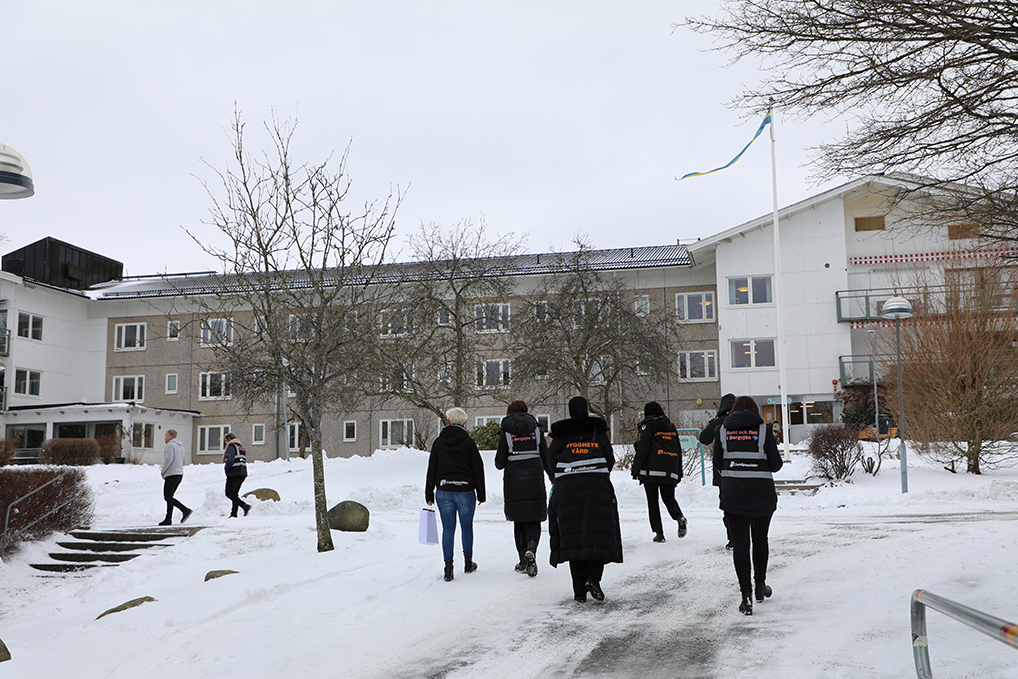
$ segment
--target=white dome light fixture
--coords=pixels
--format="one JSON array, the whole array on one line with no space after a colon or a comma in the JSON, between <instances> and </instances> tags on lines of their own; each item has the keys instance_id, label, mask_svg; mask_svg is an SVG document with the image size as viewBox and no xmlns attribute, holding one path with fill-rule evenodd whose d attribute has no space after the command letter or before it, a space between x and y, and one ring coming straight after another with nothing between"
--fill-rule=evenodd
<instances>
[{"instance_id":1,"label":"white dome light fixture","mask_svg":"<svg viewBox=\"0 0 1018 679\"><path fill-rule=\"evenodd\" d=\"M27 198L34 195L34 185L30 168L24 158L12 148L0 143L0 200Z\"/></svg>"}]
</instances>

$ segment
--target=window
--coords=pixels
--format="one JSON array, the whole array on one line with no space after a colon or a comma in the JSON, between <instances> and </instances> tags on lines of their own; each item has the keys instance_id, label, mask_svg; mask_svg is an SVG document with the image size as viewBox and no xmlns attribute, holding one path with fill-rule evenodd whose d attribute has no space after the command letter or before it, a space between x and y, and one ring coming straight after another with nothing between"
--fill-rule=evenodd
<instances>
[{"instance_id":1,"label":"window","mask_svg":"<svg viewBox=\"0 0 1018 679\"><path fill-rule=\"evenodd\" d=\"M647 317L650 313L650 300L649 295L639 295L635 297L635 312L638 317Z\"/></svg>"},{"instance_id":2,"label":"window","mask_svg":"<svg viewBox=\"0 0 1018 679\"><path fill-rule=\"evenodd\" d=\"M880 217L855 217L855 231L884 231L884 218L882 214Z\"/></svg>"},{"instance_id":3,"label":"window","mask_svg":"<svg viewBox=\"0 0 1018 679\"><path fill-rule=\"evenodd\" d=\"M180 332L180 322L175 320L169 320L167 326L167 336L166 334L167 341L178 341Z\"/></svg>"},{"instance_id":4,"label":"window","mask_svg":"<svg viewBox=\"0 0 1018 679\"><path fill-rule=\"evenodd\" d=\"M176 394L178 390L178 375L174 373L170 373L165 375L165 394Z\"/></svg>"},{"instance_id":5,"label":"window","mask_svg":"<svg viewBox=\"0 0 1018 679\"><path fill-rule=\"evenodd\" d=\"M399 419L395 420L380 420L380 446L384 448L394 448L404 446L408 447L412 446L414 434L414 420L410 419Z\"/></svg>"},{"instance_id":6,"label":"window","mask_svg":"<svg viewBox=\"0 0 1018 679\"><path fill-rule=\"evenodd\" d=\"M535 417L542 432L546 433L550 431L550 415L537 415Z\"/></svg>"},{"instance_id":7,"label":"window","mask_svg":"<svg viewBox=\"0 0 1018 679\"><path fill-rule=\"evenodd\" d=\"M579 328L596 321L599 314L600 304L600 300L579 300L574 303L573 316L573 328Z\"/></svg>"},{"instance_id":8,"label":"window","mask_svg":"<svg viewBox=\"0 0 1018 679\"><path fill-rule=\"evenodd\" d=\"M349 442L356 441L357 425L356 421L344 421L344 431L343 442Z\"/></svg>"},{"instance_id":9,"label":"window","mask_svg":"<svg viewBox=\"0 0 1018 679\"><path fill-rule=\"evenodd\" d=\"M689 381L706 381L717 380L717 363L716 352L711 350L697 351L680 352L678 358L678 374L680 380Z\"/></svg>"},{"instance_id":10,"label":"window","mask_svg":"<svg viewBox=\"0 0 1018 679\"><path fill-rule=\"evenodd\" d=\"M509 331L510 309L510 304L484 304L475 306L475 331L479 333L503 333Z\"/></svg>"},{"instance_id":11,"label":"window","mask_svg":"<svg viewBox=\"0 0 1018 679\"><path fill-rule=\"evenodd\" d=\"M676 294L676 315L679 322L693 323L714 321L713 292L693 292Z\"/></svg>"},{"instance_id":12,"label":"window","mask_svg":"<svg viewBox=\"0 0 1018 679\"><path fill-rule=\"evenodd\" d=\"M766 276L729 278L729 302L733 305L766 304L773 302L771 290L771 276Z\"/></svg>"},{"instance_id":13,"label":"window","mask_svg":"<svg viewBox=\"0 0 1018 679\"><path fill-rule=\"evenodd\" d=\"M344 321L345 329L349 332L355 332L358 327L358 312L355 310L349 310L344 316Z\"/></svg>"},{"instance_id":14,"label":"window","mask_svg":"<svg viewBox=\"0 0 1018 679\"><path fill-rule=\"evenodd\" d=\"M154 448L154 437L155 425L150 423L142 423L137 422L133 423L132 442L133 448L141 448L150 449Z\"/></svg>"},{"instance_id":15,"label":"window","mask_svg":"<svg viewBox=\"0 0 1018 679\"><path fill-rule=\"evenodd\" d=\"M991 267L987 268L947 269L945 273L949 302L952 308L968 310L994 310L1000 312L1010 311L1016 303L1016 289L1018 282L1018 268L1010 267ZM913 300L909 299L915 313L920 313L922 299ZM883 302L877 306L882 310Z\"/></svg>"},{"instance_id":16,"label":"window","mask_svg":"<svg viewBox=\"0 0 1018 679\"><path fill-rule=\"evenodd\" d=\"M207 319L201 322L201 346L223 345L228 346L232 344L233 340L233 323L232 319L219 318L217 319Z\"/></svg>"},{"instance_id":17,"label":"window","mask_svg":"<svg viewBox=\"0 0 1018 679\"><path fill-rule=\"evenodd\" d=\"M412 312L408 309L388 309L380 311L381 333L381 337L396 337L408 335L412 333Z\"/></svg>"},{"instance_id":18,"label":"window","mask_svg":"<svg viewBox=\"0 0 1018 679\"><path fill-rule=\"evenodd\" d=\"M31 315L27 313L19 313L18 322L18 336L35 340L42 341L43 318L39 316Z\"/></svg>"},{"instance_id":19,"label":"window","mask_svg":"<svg viewBox=\"0 0 1018 679\"><path fill-rule=\"evenodd\" d=\"M253 424L252 428L251 445L265 445L265 435L266 429L265 424L259 423L257 424Z\"/></svg>"},{"instance_id":20,"label":"window","mask_svg":"<svg viewBox=\"0 0 1018 679\"><path fill-rule=\"evenodd\" d=\"M437 325L445 327L451 326L451 312L447 307L443 307L438 309L437 314Z\"/></svg>"},{"instance_id":21,"label":"window","mask_svg":"<svg viewBox=\"0 0 1018 679\"><path fill-rule=\"evenodd\" d=\"M548 317L548 305L547 301L538 301L534 303L535 320L542 322L546 321Z\"/></svg>"},{"instance_id":22,"label":"window","mask_svg":"<svg viewBox=\"0 0 1018 679\"><path fill-rule=\"evenodd\" d=\"M502 419L501 417L483 417L475 417L475 428L480 427L486 426L488 424L493 423L500 424Z\"/></svg>"},{"instance_id":23,"label":"window","mask_svg":"<svg viewBox=\"0 0 1018 679\"><path fill-rule=\"evenodd\" d=\"M414 364L409 364L405 367L393 366L389 373L381 376L381 387L383 392L390 393L399 390L405 392L410 392L413 388L413 382L415 374L415 368Z\"/></svg>"},{"instance_id":24,"label":"window","mask_svg":"<svg viewBox=\"0 0 1018 679\"><path fill-rule=\"evenodd\" d=\"M735 340L731 342L732 368L746 368L775 367L775 339L748 339L746 340Z\"/></svg>"},{"instance_id":25,"label":"window","mask_svg":"<svg viewBox=\"0 0 1018 679\"><path fill-rule=\"evenodd\" d=\"M231 398L231 379L229 373L221 372L207 372L205 373L200 373L200 387L199 400L227 400Z\"/></svg>"},{"instance_id":26,"label":"window","mask_svg":"<svg viewBox=\"0 0 1018 679\"><path fill-rule=\"evenodd\" d=\"M490 360L478 361L476 365L476 387L506 387L510 386L510 359L494 359Z\"/></svg>"},{"instance_id":27,"label":"window","mask_svg":"<svg viewBox=\"0 0 1018 679\"><path fill-rule=\"evenodd\" d=\"M41 373L37 371L22 369L16 369L14 391L16 394L36 396L41 396Z\"/></svg>"},{"instance_id":28,"label":"window","mask_svg":"<svg viewBox=\"0 0 1018 679\"><path fill-rule=\"evenodd\" d=\"M115 351L140 351L145 349L146 331L146 323L134 323L132 324L119 324L115 325Z\"/></svg>"},{"instance_id":29,"label":"window","mask_svg":"<svg viewBox=\"0 0 1018 679\"><path fill-rule=\"evenodd\" d=\"M139 375L137 376L127 376L115 377L113 381L113 401L131 401L142 402L144 399L144 376Z\"/></svg>"},{"instance_id":30,"label":"window","mask_svg":"<svg viewBox=\"0 0 1018 679\"><path fill-rule=\"evenodd\" d=\"M230 425L211 425L198 427L198 452L204 454L221 453L224 449L224 436L231 431Z\"/></svg>"},{"instance_id":31,"label":"window","mask_svg":"<svg viewBox=\"0 0 1018 679\"><path fill-rule=\"evenodd\" d=\"M312 336L314 332L313 319L306 315L297 315L291 314L289 317L289 337L291 342L304 342L309 340Z\"/></svg>"},{"instance_id":32,"label":"window","mask_svg":"<svg viewBox=\"0 0 1018 679\"><path fill-rule=\"evenodd\" d=\"M301 427L299 422L291 422L287 428L287 450L293 452L299 452L307 449L308 445L308 441L302 437Z\"/></svg>"},{"instance_id":33,"label":"window","mask_svg":"<svg viewBox=\"0 0 1018 679\"><path fill-rule=\"evenodd\" d=\"M262 315L255 316L255 332L257 335L261 335L265 334L268 330L268 321L266 316Z\"/></svg>"},{"instance_id":34,"label":"window","mask_svg":"<svg viewBox=\"0 0 1018 679\"><path fill-rule=\"evenodd\" d=\"M452 362L443 362L439 364L437 372L437 377L440 382L450 383L452 378Z\"/></svg>"},{"instance_id":35,"label":"window","mask_svg":"<svg viewBox=\"0 0 1018 679\"><path fill-rule=\"evenodd\" d=\"M980 230L978 224L960 224L956 225L948 225L948 238L952 240L971 238L977 238L980 234Z\"/></svg>"}]
</instances>

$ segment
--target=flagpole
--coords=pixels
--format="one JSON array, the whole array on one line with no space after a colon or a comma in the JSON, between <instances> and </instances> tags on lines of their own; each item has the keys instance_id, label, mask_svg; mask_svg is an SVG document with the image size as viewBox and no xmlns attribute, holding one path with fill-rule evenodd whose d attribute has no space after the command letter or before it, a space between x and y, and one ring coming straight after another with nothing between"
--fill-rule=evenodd
<instances>
[{"instance_id":1,"label":"flagpole","mask_svg":"<svg viewBox=\"0 0 1018 679\"><path fill-rule=\"evenodd\" d=\"M773 107L769 110L770 120L771 161L772 179L773 229L773 239L774 274L773 290L776 319L777 345L776 358L779 370L779 392L781 407L782 458L789 461L790 418L788 405L783 323L781 301L781 263L776 166L776 150L775 129Z\"/></svg>"}]
</instances>

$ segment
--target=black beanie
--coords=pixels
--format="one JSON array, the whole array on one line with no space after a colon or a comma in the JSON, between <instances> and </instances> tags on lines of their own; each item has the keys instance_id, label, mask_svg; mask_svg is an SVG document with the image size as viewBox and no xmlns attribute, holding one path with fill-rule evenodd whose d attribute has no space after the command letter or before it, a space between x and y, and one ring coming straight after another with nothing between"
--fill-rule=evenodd
<instances>
[{"instance_id":1,"label":"black beanie","mask_svg":"<svg viewBox=\"0 0 1018 679\"><path fill-rule=\"evenodd\" d=\"M644 417L660 417L665 415L662 407L657 401L651 401L644 406Z\"/></svg>"},{"instance_id":2,"label":"black beanie","mask_svg":"<svg viewBox=\"0 0 1018 679\"><path fill-rule=\"evenodd\" d=\"M583 396L576 396L571 399L568 404L569 412L571 418L584 418L589 417L588 401Z\"/></svg>"}]
</instances>

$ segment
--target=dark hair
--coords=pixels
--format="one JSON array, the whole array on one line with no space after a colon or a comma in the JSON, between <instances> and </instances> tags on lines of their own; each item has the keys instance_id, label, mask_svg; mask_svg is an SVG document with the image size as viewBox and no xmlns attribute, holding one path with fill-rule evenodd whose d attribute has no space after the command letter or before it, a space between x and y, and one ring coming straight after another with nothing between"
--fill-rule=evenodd
<instances>
[{"instance_id":1,"label":"dark hair","mask_svg":"<svg viewBox=\"0 0 1018 679\"><path fill-rule=\"evenodd\" d=\"M754 399L748 396L739 396L732 407L732 412L736 412L746 410L750 411L760 416L760 410Z\"/></svg>"},{"instance_id":2,"label":"dark hair","mask_svg":"<svg viewBox=\"0 0 1018 679\"><path fill-rule=\"evenodd\" d=\"M507 416L519 412L528 413L528 406L524 401L520 400L515 400L508 405L507 412Z\"/></svg>"},{"instance_id":3,"label":"dark hair","mask_svg":"<svg viewBox=\"0 0 1018 679\"><path fill-rule=\"evenodd\" d=\"M236 435L231 432L232 433L227 433L224 437L224 441L228 442L234 440L238 438Z\"/></svg>"}]
</instances>

